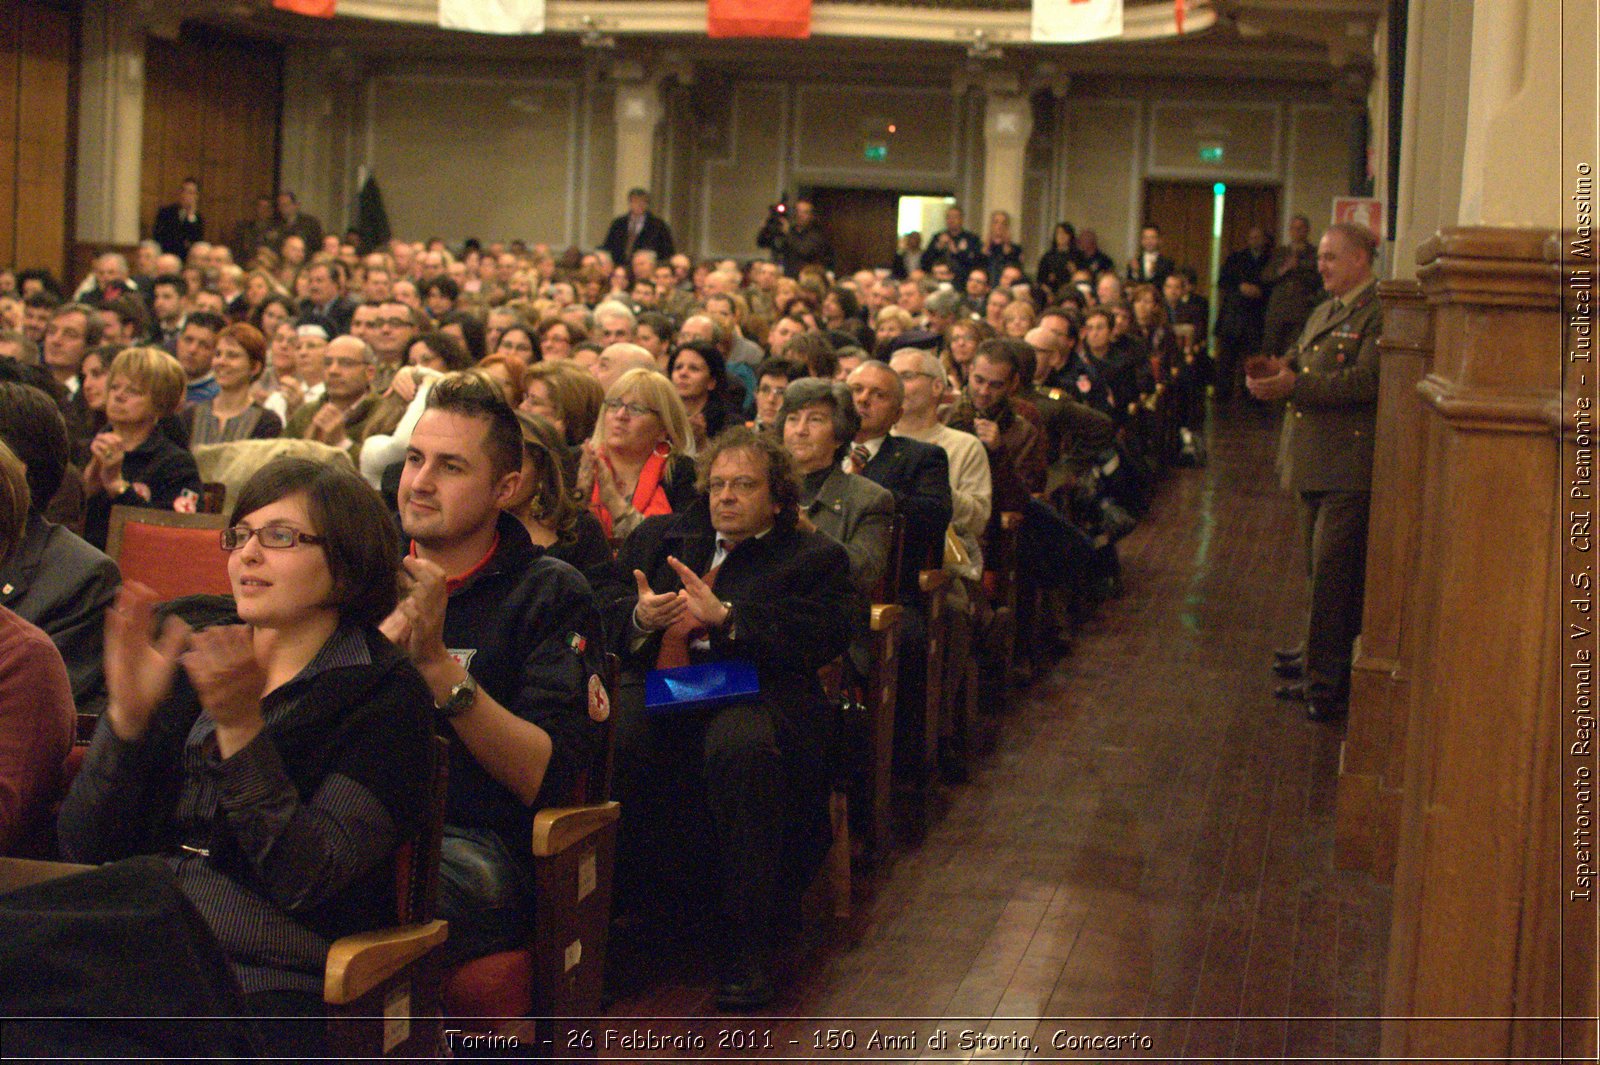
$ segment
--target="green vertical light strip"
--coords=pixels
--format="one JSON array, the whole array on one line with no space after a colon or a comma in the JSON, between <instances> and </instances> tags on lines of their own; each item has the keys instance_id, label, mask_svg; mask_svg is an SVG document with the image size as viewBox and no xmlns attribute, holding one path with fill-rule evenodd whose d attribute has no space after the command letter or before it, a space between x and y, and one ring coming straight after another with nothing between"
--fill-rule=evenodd
<instances>
[{"instance_id":1,"label":"green vertical light strip","mask_svg":"<svg viewBox=\"0 0 1600 1065\"><path fill-rule=\"evenodd\" d=\"M1214 331L1221 295L1217 285L1221 259L1221 246L1227 186L1222 181L1213 184L1213 209L1210 263L1211 292L1209 306L1208 338Z\"/></svg>"}]
</instances>

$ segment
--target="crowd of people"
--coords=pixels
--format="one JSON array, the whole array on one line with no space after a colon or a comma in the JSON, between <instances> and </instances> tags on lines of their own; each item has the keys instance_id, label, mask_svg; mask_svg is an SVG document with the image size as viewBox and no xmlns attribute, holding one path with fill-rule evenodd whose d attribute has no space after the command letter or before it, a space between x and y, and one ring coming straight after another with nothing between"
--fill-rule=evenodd
<instances>
[{"instance_id":1,"label":"crowd of people","mask_svg":"<svg viewBox=\"0 0 1600 1065\"><path fill-rule=\"evenodd\" d=\"M614 717L615 795L622 803L618 910L639 921L680 920L713 891L724 954L718 1004L743 1011L769 1004L772 937L827 849L831 738L818 671L835 660L866 676L869 602L901 604L896 773L921 774L929 605L919 571L944 569L951 601L981 633L994 616L984 576L1014 529L1016 579L1043 604L1020 647L1041 666L1121 583L1116 544L1148 509L1164 469L1203 463L1207 389L1232 396L1247 358L1298 336L1319 284L1303 218L1283 249L1258 229L1224 267L1214 342L1193 269L1172 263L1153 224L1120 272L1090 232L1062 222L1030 277L1003 211L980 239L952 206L944 229L880 267L834 277L823 223L805 199L760 234L773 259L698 261L681 252L640 188L594 252L523 243L360 242L328 233L284 191L222 242L207 242L194 184L130 261L109 251L70 293L40 269L0 272L0 656L27 662L0 679L6 805L0 808L0 852L39 853L49 845L54 784L76 710L102 716L59 818L60 853L87 862L158 853L211 926L246 1000L262 1012L317 1012L322 958L333 935L385 919L371 886L421 816L404 781L423 779L430 727L452 740L440 900L452 963L517 945L533 920L528 830L534 810L566 801L594 763L607 701L598 681L604 651L623 661ZM163 612L104 555L112 506L197 511L207 496L196 455L243 440L309 440L348 455L349 465L277 458L244 486L222 532L235 601L205 617ZM725 705L671 713L643 702L648 672L728 659L754 665L760 690Z\"/></svg>"}]
</instances>

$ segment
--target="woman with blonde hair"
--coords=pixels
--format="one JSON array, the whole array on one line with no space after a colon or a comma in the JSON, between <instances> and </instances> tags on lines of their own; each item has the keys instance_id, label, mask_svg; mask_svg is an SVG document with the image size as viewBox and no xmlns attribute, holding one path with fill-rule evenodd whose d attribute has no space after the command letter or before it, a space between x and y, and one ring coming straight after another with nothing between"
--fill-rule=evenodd
<instances>
[{"instance_id":1,"label":"woman with blonde hair","mask_svg":"<svg viewBox=\"0 0 1600 1065\"><path fill-rule=\"evenodd\" d=\"M670 380L654 370L640 368L627 371L607 390L602 416L583 451L578 484L610 540L626 538L644 517L676 512L695 499L693 430L681 399Z\"/></svg>"},{"instance_id":2,"label":"woman with blonde hair","mask_svg":"<svg viewBox=\"0 0 1600 1065\"><path fill-rule=\"evenodd\" d=\"M185 394L186 375L177 360L162 349L147 346L127 348L115 357L108 372L106 414L108 427L90 442L90 459L82 477L87 500L84 538L101 549L105 549L112 505L194 511L198 503L202 486L194 456L156 428L158 422L175 411Z\"/></svg>"},{"instance_id":3,"label":"woman with blonde hair","mask_svg":"<svg viewBox=\"0 0 1600 1065\"><path fill-rule=\"evenodd\" d=\"M523 378L524 395L518 409L546 418L561 432L569 448L575 450L593 435L605 396L605 390L595 378L564 359L537 363L527 368Z\"/></svg>"}]
</instances>

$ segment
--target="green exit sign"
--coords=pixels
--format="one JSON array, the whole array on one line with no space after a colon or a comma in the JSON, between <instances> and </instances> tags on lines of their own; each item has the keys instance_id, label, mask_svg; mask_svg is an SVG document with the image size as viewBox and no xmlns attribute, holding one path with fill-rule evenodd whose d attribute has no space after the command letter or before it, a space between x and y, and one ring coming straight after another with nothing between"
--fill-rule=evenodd
<instances>
[{"instance_id":1,"label":"green exit sign","mask_svg":"<svg viewBox=\"0 0 1600 1065\"><path fill-rule=\"evenodd\" d=\"M1198 152L1201 161L1209 163L1218 163L1223 161L1224 155L1223 145L1217 144L1207 144L1199 147Z\"/></svg>"},{"instance_id":2,"label":"green exit sign","mask_svg":"<svg viewBox=\"0 0 1600 1065\"><path fill-rule=\"evenodd\" d=\"M865 144L863 153L865 161L875 163L882 163L887 161L888 153L888 147L886 143L880 142L874 142Z\"/></svg>"}]
</instances>

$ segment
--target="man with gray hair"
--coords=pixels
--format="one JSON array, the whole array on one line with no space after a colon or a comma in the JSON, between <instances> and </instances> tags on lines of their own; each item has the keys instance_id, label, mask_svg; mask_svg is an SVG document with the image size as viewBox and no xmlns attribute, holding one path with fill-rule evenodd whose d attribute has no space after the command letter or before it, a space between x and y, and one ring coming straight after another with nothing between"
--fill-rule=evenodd
<instances>
[{"instance_id":1,"label":"man with gray hair","mask_svg":"<svg viewBox=\"0 0 1600 1065\"><path fill-rule=\"evenodd\" d=\"M324 373L324 393L321 399L303 404L291 417L284 436L313 440L350 451L356 460L367 420L372 414L376 399L371 390L377 367L376 353L365 341L347 334L329 342L323 355Z\"/></svg>"},{"instance_id":2,"label":"man with gray hair","mask_svg":"<svg viewBox=\"0 0 1600 1065\"><path fill-rule=\"evenodd\" d=\"M599 304L595 309L593 338L607 345L629 342L633 339L637 323L636 317L631 309L619 301L609 299Z\"/></svg>"},{"instance_id":3,"label":"man with gray hair","mask_svg":"<svg viewBox=\"0 0 1600 1065\"><path fill-rule=\"evenodd\" d=\"M902 412L893 429L894 434L938 447L948 456L948 474L953 511L950 522L970 556L970 564L959 571L959 575L974 580L982 575L982 557L980 541L990 517L993 490L989 458L982 443L973 434L945 426L938 417L938 405L947 386L946 375L931 342L931 334L908 333L903 336L910 342L892 352L889 365L902 382L904 394Z\"/></svg>"}]
</instances>

